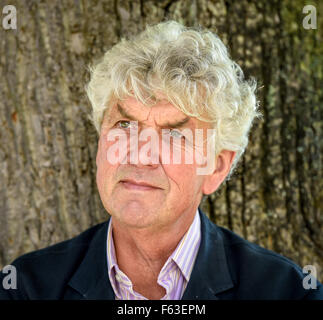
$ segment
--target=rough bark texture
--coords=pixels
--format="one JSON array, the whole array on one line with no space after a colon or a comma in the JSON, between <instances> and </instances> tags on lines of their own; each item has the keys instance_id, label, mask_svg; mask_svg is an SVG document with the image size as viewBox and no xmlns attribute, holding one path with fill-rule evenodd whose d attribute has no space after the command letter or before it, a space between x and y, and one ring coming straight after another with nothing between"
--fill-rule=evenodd
<instances>
[{"instance_id":1,"label":"rough bark texture","mask_svg":"<svg viewBox=\"0 0 323 320\"><path fill-rule=\"evenodd\" d=\"M319 1L312 1L318 12L317 30L305 30L302 26L304 1L208 1L204 0L188 1L101 0L23 1L10 1L17 9L17 30L0 30L0 268L25 252L41 248L76 235L91 226L106 219L107 215L100 201L95 182L97 135L88 118L90 107L85 95L84 86L88 79L87 65L101 55L122 37L143 30L146 24L152 24L168 19L174 19L189 26L202 25L217 33L231 49L231 55L242 67L247 77L254 75L259 83L258 97L264 118L256 123L250 138L250 144L234 176L218 191L203 202L203 207L215 223L231 229L249 240L289 257L302 266L309 264L317 266L319 280L323 280L322 198L323 194L322 167L322 77L322 16L323 8ZM7 1L0 0L0 14Z\"/></svg>"}]
</instances>

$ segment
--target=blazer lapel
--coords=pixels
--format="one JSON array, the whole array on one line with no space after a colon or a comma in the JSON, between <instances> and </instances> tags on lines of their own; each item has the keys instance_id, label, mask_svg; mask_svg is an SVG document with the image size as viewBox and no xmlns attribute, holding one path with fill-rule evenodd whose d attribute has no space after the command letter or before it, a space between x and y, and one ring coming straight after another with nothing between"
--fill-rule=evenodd
<instances>
[{"instance_id":1,"label":"blazer lapel","mask_svg":"<svg viewBox=\"0 0 323 320\"><path fill-rule=\"evenodd\" d=\"M192 272L189 282L182 298L184 300L218 300L217 294L227 290L234 286L229 271L223 241L221 235L217 230L215 225L213 225L203 212L199 209L201 220L201 241L199 251Z\"/></svg>"}]
</instances>

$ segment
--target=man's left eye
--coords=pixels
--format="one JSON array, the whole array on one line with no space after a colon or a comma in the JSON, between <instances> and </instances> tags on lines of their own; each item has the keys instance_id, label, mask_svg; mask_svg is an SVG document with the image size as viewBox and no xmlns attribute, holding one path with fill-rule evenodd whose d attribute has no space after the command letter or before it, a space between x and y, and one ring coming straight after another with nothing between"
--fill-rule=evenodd
<instances>
[{"instance_id":1,"label":"man's left eye","mask_svg":"<svg viewBox=\"0 0 323 320\"><path fill-rule=\"evenodd\" d=\"M172 130L171 129L170 134L173 138L181 138L185 137L180 131L176 130Z\"/></svg>"}]
</instances>

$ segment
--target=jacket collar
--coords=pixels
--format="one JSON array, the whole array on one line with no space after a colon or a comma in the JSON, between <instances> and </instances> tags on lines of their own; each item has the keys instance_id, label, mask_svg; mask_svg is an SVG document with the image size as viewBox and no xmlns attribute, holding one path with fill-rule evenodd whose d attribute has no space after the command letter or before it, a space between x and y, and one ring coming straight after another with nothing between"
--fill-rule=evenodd
<instances>
[{"instance_id":1,"label":"jacket collar","mask_svg":"<svg viewBox=\"0 0 323 320\"><path fill-rule=\"evenodd\" d=\"M227 262L227 258L225 252L223 239L218 229L206 216L199 208L201 223L201 241L199 251L192 272L189 282L182 298L184 300L218 300L216 295L233 287L234 285L231 278Z\"/></svg>"},{"instance_id":2,"label":"jacket collar","mask_svg":"<svg viewBox=\"0 0 323 320\"><path fill-rule=\"evenodd\" d=\"M203 212L199 209L201 221L201 242L197 257L190 278L189 282L182 298L184 300L217 300L217 294L234 287L229 271L222 237L216 226L212 224ZM108 273L106 243L109 219L98 231L93 238L83 260L69 282L69 286L81 294L83 299L102 299L115 300L114 292L110 283Z\"/></svg>"}]
</instances>

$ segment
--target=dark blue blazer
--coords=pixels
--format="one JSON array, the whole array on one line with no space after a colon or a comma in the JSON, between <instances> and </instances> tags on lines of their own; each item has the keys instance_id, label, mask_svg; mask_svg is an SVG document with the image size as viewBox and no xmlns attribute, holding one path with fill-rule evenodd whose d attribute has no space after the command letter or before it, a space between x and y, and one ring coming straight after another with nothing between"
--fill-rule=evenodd
<instances>
[{"instance_id":1,"label":"dark blue blazer","mask_svg":"<svg viewBox=\"0 0 323 320\"><path fill-rule=\"evenodd\" d=\"M269 299L309 299L314 300L323 298L323 286L317 282L317 289L303 289L303 282L304 275L300 267L286 258L249 242L230 231L215 225L200 210L201 224L201 242L197 258L190 279L182 299L191 300L199 299L206 300ZM114 293L109 281L106 250L106 243L108 222L104 222L89 229L72 239L21 256L12 263L17 269L17 289L4 289L2 284L3 278L8 275L0 271L0 299L114 299Z\"/></svg>"}]
</instances>

